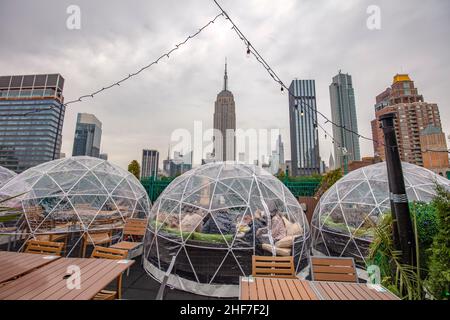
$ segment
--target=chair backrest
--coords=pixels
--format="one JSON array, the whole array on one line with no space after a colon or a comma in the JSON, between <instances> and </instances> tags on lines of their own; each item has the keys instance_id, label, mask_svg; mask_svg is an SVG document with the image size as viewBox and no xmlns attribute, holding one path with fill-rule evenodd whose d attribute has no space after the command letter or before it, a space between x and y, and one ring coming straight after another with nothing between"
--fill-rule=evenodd
<instances>
[{"instance_id":1,"label":"chair backrest","mask_svg":"<svg viewBox=\"0 0 450 320\"><path fill-rule=\"evenodd\" d=\"M355 265L354 259L352 258L321 257L311 257L311 273L313 281L320 281L343 282L358 282L358 277Z\"/></svg>"},{"instance_id":2,"label":"chair backrest","mask_svg":"<svg viewBox=\"0 0 450 320\"><path fill-rule=\"evenodd\" d=\"M147 224L147 220L146 219L142 219L129 218L126 222L123 232L124 235L139 236L144 236L146 231Z\"/></svg>"},{"instance_id":3,"label":"chair backrest","mask_svg":"<svg viewBox=\"0 0 450 320\"><path fill-rule=\"evenodd\" d=\"M61 256L62 251L64 246L64 242L51 242L47 241L29 240L26 246L25 253L41 254L52 255Z\"/></svg>"},{"instance_id":4,"label":"chair backrest","mask_svg":"<svg viewBox=\"0 0 450 320\"><path fill-rule=\"evenodd\" d=\"M294 265L294 260L292 256L286 257L264 256L252 256L252 277L261 277L284 278L296 278L295 270Z\"/></svg>"},{"instance_id":5,"label":"chair backrest","mask_svg":"<svg viewBox=\"0 0 450 320\"><path fill-rule=\"evenodd\" d=\"M118 249L96 246L93 251L91 257L92 258L99 258L106 259L119 260L126 259L128 254L127 251L122 250Z\"/></svg>"}]
</instances>

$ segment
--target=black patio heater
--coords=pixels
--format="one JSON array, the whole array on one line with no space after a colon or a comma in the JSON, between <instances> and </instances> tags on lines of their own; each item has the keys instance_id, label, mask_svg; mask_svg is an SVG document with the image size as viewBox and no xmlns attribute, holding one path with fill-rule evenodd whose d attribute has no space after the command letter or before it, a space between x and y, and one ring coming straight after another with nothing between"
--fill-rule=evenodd
<instances>
[{"instance_id":1,"label":"black patio heater","mask_svg":"<svg viewBox=\"0 0 450 320\"><path fill-rule=\"evenodd\" d=\"M395 248L402 252L402 262L407 265L416 266L416 257L415 240L413 226L411 219L408 200L401 163L398 145L395 131L394 120L396 117L396 113L388 113L378 117L384 134L385 146L385 153L390 193L390 201L393 218L393 239Z\"/></svg>"}]
</instances>

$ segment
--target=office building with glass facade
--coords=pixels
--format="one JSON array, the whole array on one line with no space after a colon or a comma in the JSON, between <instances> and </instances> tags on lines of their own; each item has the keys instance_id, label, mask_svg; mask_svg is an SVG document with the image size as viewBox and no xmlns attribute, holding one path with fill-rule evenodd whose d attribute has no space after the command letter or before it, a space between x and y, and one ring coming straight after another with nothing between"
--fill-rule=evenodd
<instances>
[{"instance_id":1,"label":"office building with glass facade","mask_svg":"<svg viewBox=\"0 0 450 320\"><path fill-rule=\"evenodd\" d=\"M319 150L319 145L317 125L317 108L316 99L315 80L293 80L290 86L289 104L290 124L291 147L292 175L297 176L319 174L321 164Z\"/></svg>"},{"instance_id":2,"label":"office building with glass facade","mask_svg":"<svg viewBox=\"0 0 450 320\"><path fill-rule=\"evenodd\" d=\"M89 156L99 158L100 156L100 152L102 129L102 123L92 114L83 113L79 113L77 117L77 121L74 140L72 156Z\"/></svg>"},{"instance_id":3,"label":"office building with glass facade","mask_svg":"<svg viewBox=\"0 0 450 320\"><path fill-rule=\"evenodd\" d=\"M144 149L143 151L141 169L141 178L156 177L158 173L159 163L159 152L155 150L148 150Z\"/></svg>"},{"instance_id":4,"label":"office building with glass facade","mask_svg":"<svg viewBox=\"0 0 450 320\"><path fill-rule=\"evenodd\" d=\"M359 138L356 109L355 97L352 79L351 75L340 73L334 77L329 88L330 92L330 97L332 117L332 122L339 126L333 126L334 148L335 164L337 168L346 167L350 161L361 161Z\"/></svg>"},{"instance_id":5,"label":"office building with glass facade","mask_svg":"<svg viewBox=\"0 0 450 320\"><path fill-rule=\"evenodd\" d=\"M0 165L18 173L36 165L59 158L61 149L61 140L65 111L63 92L64 84L64 78L58 74L40 74L33 75L0 76Z\"/></svg>"}]
</instances>

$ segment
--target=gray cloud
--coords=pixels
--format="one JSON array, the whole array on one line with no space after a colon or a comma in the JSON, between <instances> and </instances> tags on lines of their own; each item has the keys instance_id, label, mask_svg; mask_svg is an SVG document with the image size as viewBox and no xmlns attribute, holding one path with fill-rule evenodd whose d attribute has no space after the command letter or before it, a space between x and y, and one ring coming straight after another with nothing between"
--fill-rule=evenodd
<instances>
[{"instance_id":1,"label":"gray cloud","mask_svg":"<svg viewBox=\"0 0 450 320\"><path fill-rule=\"evenodd\" d=\"M351 0L253 0L249 1L221 0L224 7L288 85L293 78L316 78L319 110L330 116L328 86L339 69L353 75L355 85L359 125L362 134L370 137L370 121L374 116L373 107L375 96L390 84L396 72L409 72L427 101L439 103L445 132L450 133L449 90L450 22L450 2L440 0L361 1ZM91 100L70 106L66 114L63 135L63 152L71 154L77 112L93 112L103 123L102 150L109 153L112 161L124 167L134 158L140 159L141 148L156 148L165 156L170 133L177 128L193 129L194 120L202 120L206 128L211 127L214 101L222 86L224 56L228 56L230 85L236 99L238 128L281 128L286 146L286 158L290 159L287 95L283 94L254 59L246 57L245 49L225 20L221 19L185 47L138 77ZM211 0L176 1L99 1L2 0L0 4L0 65L1 75L58 72L66 78L65 97L69 100L102 87L140 68L183 39L218 13ZM366 8L372 4L380 5L382 12L382 30L370 32L366 27ZM71 4L80 5L82 15L82 30L73 31L66 29L66 8ZM321 134L321 153L326 161L332 149L330 141ZM371 155L373 151L371 142L361 141L363 155Z\"/></svg>"}]
</instances>

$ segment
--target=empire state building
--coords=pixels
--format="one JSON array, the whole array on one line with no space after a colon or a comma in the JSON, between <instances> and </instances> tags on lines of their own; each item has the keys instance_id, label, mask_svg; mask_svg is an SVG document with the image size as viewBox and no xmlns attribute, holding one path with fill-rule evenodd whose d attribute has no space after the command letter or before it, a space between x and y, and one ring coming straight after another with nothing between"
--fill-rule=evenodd
<instances>
[{"instance_id":1,"label":"empire state building","mask_svg":"<svg viewBox=\"0 0 450 320\"><path fill-rule=\"evenodd\" d=\"M228 89L227 61L225 62L224 85L223 90L218 95L215 103L214 120L214 157L216 161L235 161L236 145L236 139L235 135L236 131L236 122L235 103L233 94Z\"/></svg>"}]
</instances>

